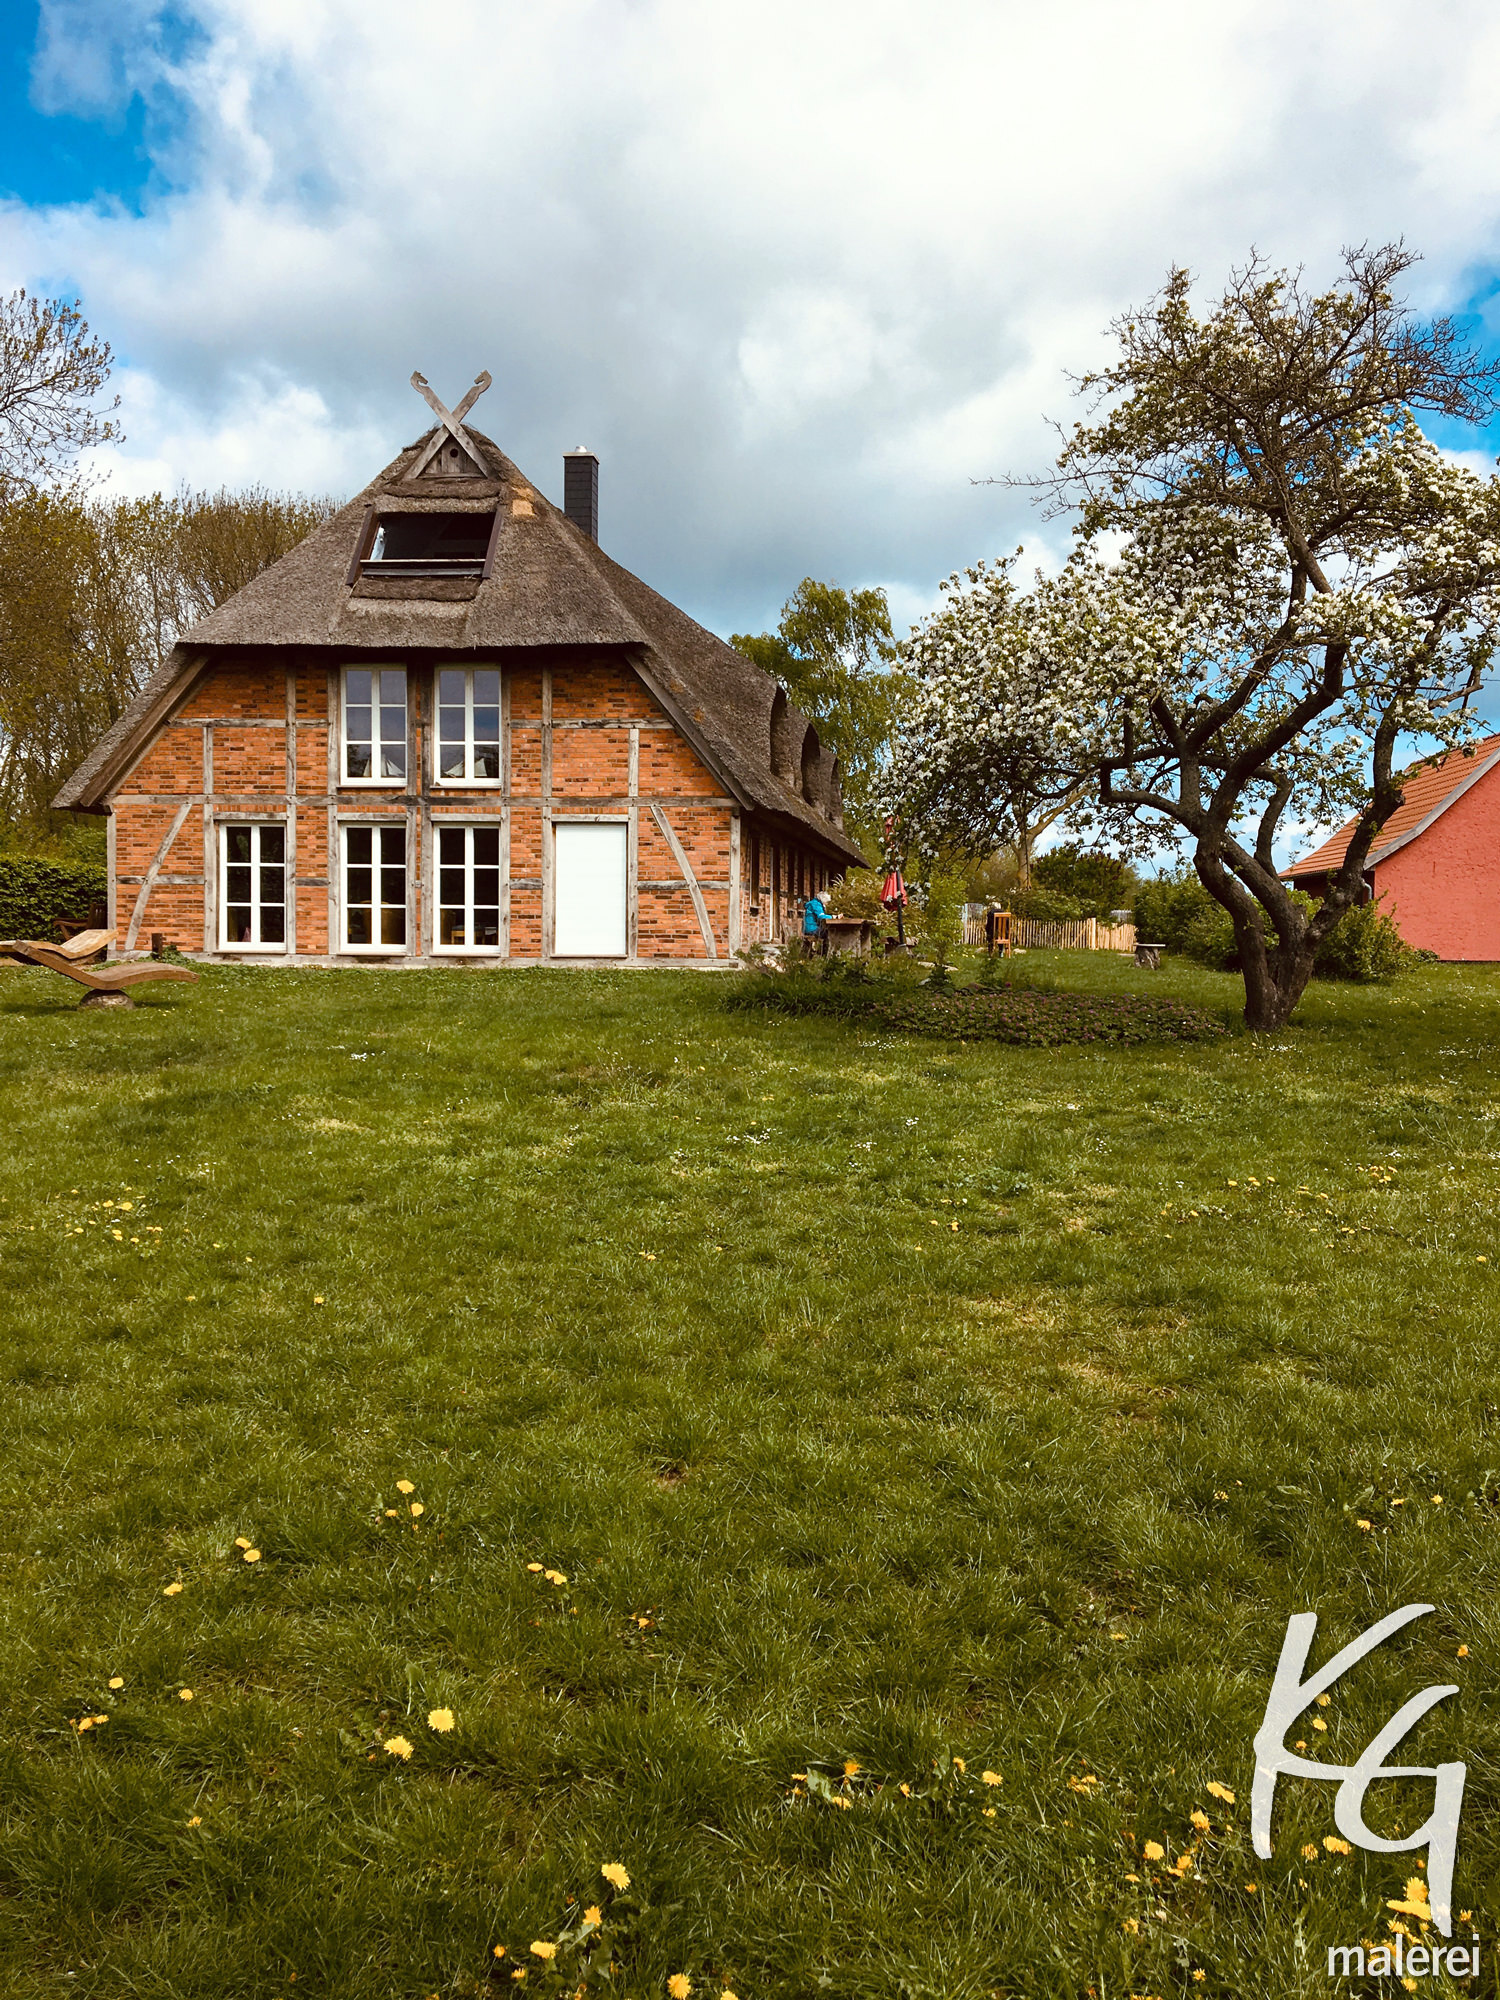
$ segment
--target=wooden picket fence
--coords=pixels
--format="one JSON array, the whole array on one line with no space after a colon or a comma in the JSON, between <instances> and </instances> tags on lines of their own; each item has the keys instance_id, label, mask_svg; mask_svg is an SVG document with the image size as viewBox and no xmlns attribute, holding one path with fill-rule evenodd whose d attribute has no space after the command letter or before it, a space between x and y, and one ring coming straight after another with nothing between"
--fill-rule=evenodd
<instances>
[{"instance_id":1,"label":"wooden picket fence","mask_svg":"<svg viewBox=\"0 0 1500 2000\"><path fill-rule=\"evenodd\" d=\"M1048 922L1011 915L1010 921L1011 948L1015 950L1050 949L1133 952L1135 943L1135 928L1133 924L1115 926L1104 924L1093 918ZM986 942L984 909L971 905L966 908L964 923L965 944L983 948Z\"/></svg>"}]
</instances>

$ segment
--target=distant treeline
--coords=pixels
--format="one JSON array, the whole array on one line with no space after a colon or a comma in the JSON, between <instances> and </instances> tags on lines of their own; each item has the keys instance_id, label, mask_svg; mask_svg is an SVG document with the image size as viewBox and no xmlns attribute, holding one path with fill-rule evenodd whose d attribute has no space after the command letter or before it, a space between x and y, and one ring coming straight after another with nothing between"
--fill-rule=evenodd
<instances>
[{"instance_id":1,"label":"distant treeline","mask_svg":"<svg viewBox=\"0 0 1500 2000\"><path fill-rule=\"evenodd\" d=\"M77 839L71 821L49 810L50 798L169 652L178 635L285 553L333 511L335 502L255 489L124 501L39 489L16 491L0 505L0 846L65 851Z\"/></svg>"}]
</instances>

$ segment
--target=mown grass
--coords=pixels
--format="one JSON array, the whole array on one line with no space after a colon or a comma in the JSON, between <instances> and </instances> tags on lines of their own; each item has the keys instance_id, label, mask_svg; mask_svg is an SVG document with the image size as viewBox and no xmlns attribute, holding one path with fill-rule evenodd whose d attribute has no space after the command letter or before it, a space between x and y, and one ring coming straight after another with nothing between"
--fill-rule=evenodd
<instances>
[{"instance_id":1,"label":"mown grass","mask_svg":"<svg viewBox=\"0 0 1500 2000\"><path fill-rule=\"evenodd\" d=\"M123 1014L77 1012L62 982L20 972L0 980L3 1447L0 1457L0 1991L111 1996L425 1996L575 1989L582 1961L530 1955L598 1901L619 1991L854 1996L1324 1995L1326 1944L1384 1935L1411 1861L1329 1851L1332 1788L1283 1781L1273 1862L1249 1851L1250 1744L1289 1612L1321 1611L1317 1656L1415 1598L1439 1608L1338 1687L1315 1748L1347 1760L1417 1687L1457 1681L1406 1755L1469 1763L1456 1899L1489 1942L1497 1848L1497 1191L1496 974L1428 969L1385 991L1316 987L1280 1036L1127 1050L966 1047L727 1011L720 981L667 975L210 971ZM1079 989L1170 995L1234 1016L1238 983L1204 972L1032 955L1027 971ZM1372 1823L1413 1825L1428 1804L1391 1786L1371 1791ZM633 1877L617 1902L598 1873L610 1861Z\"/></svg>"}]
</instances>

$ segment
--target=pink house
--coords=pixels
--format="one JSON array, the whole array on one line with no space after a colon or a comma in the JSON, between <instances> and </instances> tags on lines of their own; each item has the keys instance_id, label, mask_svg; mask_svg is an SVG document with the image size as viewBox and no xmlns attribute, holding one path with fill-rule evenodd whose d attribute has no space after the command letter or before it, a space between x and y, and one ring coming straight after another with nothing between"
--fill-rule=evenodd
<instances>
[{"instance_id":1,"label":"pink house","mask_svg":"<svg viewBox=\"0 0 1500 2000\"><path fill-rule=\"evenodd\" d=\"M1449 961L1500 961L1500 736L1495 736L1413 767L1402 775L1403 802L1376 835L1364 872L1366 884L1392 915L1407 942ZM1356 822L1353 818L1325 843L1283 871L1284 878L1318 898L1324 893L1328 875L1341 864Z\"/></svg>"}]
</instances>

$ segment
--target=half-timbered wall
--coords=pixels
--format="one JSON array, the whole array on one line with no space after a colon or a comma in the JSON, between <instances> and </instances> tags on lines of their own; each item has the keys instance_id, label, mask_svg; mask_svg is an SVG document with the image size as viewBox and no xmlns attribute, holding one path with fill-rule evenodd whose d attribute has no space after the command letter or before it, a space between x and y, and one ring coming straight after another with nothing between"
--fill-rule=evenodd
<instances>
[{"instance_id":1,"label":"half-timbered wall","mask_svg":"<svg viewBox=\"0 0 1500 2000\"><path fill-rule=\"evenodd\" d=\"M111 797L114 919L118 947L139 950L156 931L186 952L220 954L220 829L240 819L284 826L287 878L286 944L250 952L256 961L342 957L340 830L348 825L403 826L406 835L406 963L432 957L435 836L445 824L498 828L501 865L499 960L539 961L553 957L553 831L563 820L614 820L627 827L627 955L630 959L723 962L742 945L779 937L799 923L798 860L804 885L827 878L826 865L768 837L749 834L744 817L628 665L615 655L509 666L502 674L501 784L467 787L434 781L434 668L408 666L408 781L390 789L347 785L341 778L339 671L311 657L285 666L229 659L208 669Z\"/></svg>"}]
</instances>

